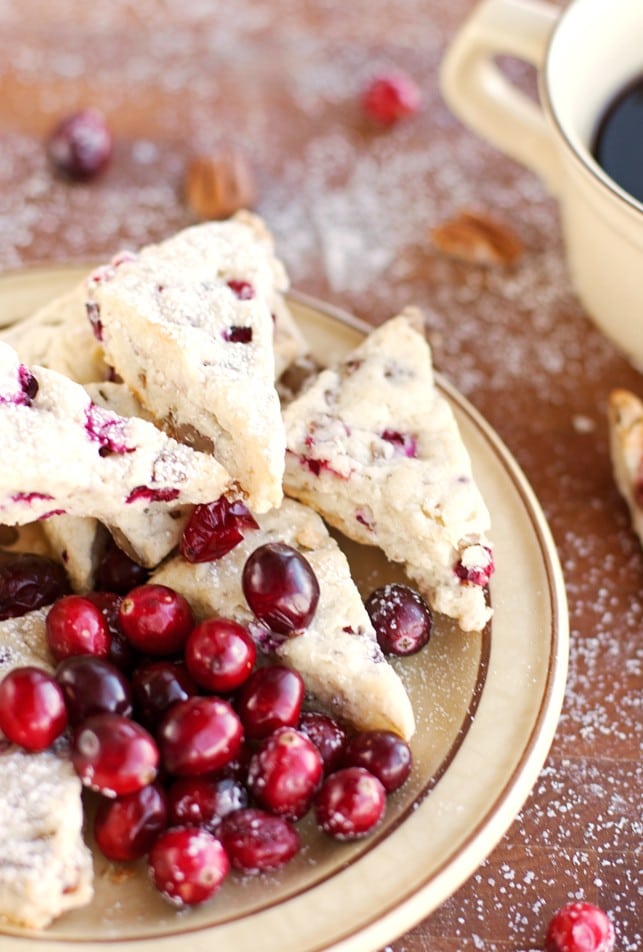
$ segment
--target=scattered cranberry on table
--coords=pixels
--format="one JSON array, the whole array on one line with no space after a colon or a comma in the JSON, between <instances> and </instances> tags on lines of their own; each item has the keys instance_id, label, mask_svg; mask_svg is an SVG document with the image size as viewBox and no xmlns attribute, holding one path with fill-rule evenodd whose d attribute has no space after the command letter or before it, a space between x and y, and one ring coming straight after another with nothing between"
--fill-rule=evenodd
<instances>
[{"instance_id":1,"label":"scattered cranberry on table","mask_svg":"<svg viewBox=\"0 0 643 952\"><path fill-rule=\"evenodd\" d=\"M68 178L75 181L88 181L100 175L108 165L112 154L112 135L105 117L98 109L88 108L77 112L61 120L52 132L47 145L48 155L55 168Z\"/></svg>"},{"instance_id":2,"label":"scattered cranberry on table","mask_svg":"<svg viewBox=\"0 0 643 952\"><path fill-rule=\"evenodd\" d=\"M370 119L383 126L391 126L406 117L415 114L420 110L422 103L422 97L419 87L407 73L398 70L383 73L373 78L366 87L362 95L362 107L364 112Z\"/></svg>"},{"instance_id":3,"label":"scattered cranberry on table","mask_svg":"<svg viewBox=\"0 0 643 952\"><path fill-rule=\"evenodd\" d=\"M615 945L615 933L611 920L603 910L588 902L579 901L567 904L556 912L549 924L545 942L545 952L612 952Z\"/></svg>"}]
</instances>

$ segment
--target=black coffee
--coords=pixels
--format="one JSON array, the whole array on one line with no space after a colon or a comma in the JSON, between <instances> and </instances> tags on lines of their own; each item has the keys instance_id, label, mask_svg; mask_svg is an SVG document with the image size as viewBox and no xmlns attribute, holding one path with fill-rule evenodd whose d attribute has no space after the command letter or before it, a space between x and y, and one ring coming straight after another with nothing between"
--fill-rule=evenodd
<instances>
[{"instance_id":1,"label":"black coffee","mask_svg":"<svg viewBox=\"0 0 643 952\"><path fill-rule=\"evenodd\" d=\"M599 123L592 150L593 156L606 173L623 189L639 201L643 203L643 75L626 87L608 106Z\"/></svg>"}]
</instances>

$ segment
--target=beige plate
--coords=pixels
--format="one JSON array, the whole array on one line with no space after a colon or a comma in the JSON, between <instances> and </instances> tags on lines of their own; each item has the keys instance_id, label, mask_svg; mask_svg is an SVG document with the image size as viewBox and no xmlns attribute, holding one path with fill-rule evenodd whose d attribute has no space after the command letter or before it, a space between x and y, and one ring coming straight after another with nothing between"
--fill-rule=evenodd
<instances>
[{"instance_id":1,"label":"beige plate","mask_svg":"<svg viewBox=\"0 0 643 952\"><path fill-rule=\"evenodd\" d=\"M419 727L413 742L414 772L404 788L390 798L386 819L375 835L352 845L334 843L313 830L309 820L302 823L306 848L281 874L227 882L214 901L190 912L177 913L152 891L145 877L96 859L96 898L90 907L65 916L28 948L69 952L70 942L95 951L115 942L119 952L178 952L188 947L193 952L311 952L325 948L350 952L378 949L428 915L472 874L505 832L525 800L547 755L562 704L568 651L568 622L561 570L545 519L520 469L489 426L450 385L438 382L454 409L482 491L491 512L497 569L490 590L495 617L483 634L466 634L439 618L430 644L421 654L395 664L410 692ZM295 294L290 303L318 359L326 363L343 355L359 341L365 328L344 314ZM0 311L3 325L27 315L46 300L70 288L85 271L61 268L17 273L0 279ZM375 551L343 542L362 592L399 576ZM8 930L0 942L3 952L25 952L25 932Z\"/></svg>"}]
</instances>

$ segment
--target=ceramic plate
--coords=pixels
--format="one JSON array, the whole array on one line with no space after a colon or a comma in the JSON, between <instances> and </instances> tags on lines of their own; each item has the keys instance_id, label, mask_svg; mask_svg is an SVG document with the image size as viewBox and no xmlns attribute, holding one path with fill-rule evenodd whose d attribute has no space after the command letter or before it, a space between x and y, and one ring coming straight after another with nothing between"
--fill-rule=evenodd
<instances>
[{"instance_id":1,"label":"ceramic plate","mask_svg":"<svg viewBox=\"0 0 643 952\"><path fill-rule=\"evenodd\" d=\"M490 509L497 570L489 587L494 619L481 634L464 634L454 625L438 617L429 646L418 655L395 663L412 699L419 727L413 741L414 771L408 783L390 798L385 822L371 838L352 844L338 844L315 831L308 819L302 822L306 847L281 873L246 879L230 878L213 901L198 909L177 913L152 891L142 869L117 868L96 857L96 896L91 906L64 916L29 947L47 952L69 952L70 942L95 951L115 942L118 952L178 952L188 945L193 952L297 952L377 950L430 913L470 876L503 835L527 797L548 752L562 704L568 651L568 626L563 581L557 556L542 512L524 476L502 443L481 417L444 379L438 384L453 407L473 462L474 473ZM324 364L341 357L360 340L366 327L342 313L298 294L290 302L317 359ZM47 300L73 286L86 270L58 268L12 274L0 279L0 310L3 325L19 320ZM342 541L363 595L384 582L403 578L377 552ZM3 952L24 951L24 932L7 929L1 941Z\"/></svg>"}]
</instances>

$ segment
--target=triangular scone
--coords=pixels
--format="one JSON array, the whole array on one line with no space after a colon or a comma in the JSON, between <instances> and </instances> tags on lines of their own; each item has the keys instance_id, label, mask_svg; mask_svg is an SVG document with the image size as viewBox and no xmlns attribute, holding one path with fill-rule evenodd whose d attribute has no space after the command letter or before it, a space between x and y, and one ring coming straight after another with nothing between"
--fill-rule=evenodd
<instances>
[{"instance_id":1,"label":"triangular scone","mask_svg":"<svg viewBox=\"0 0 643 952\"><path fill-rule=\"evenodd\" d=\"M491 613L485 601L484 587L492 570L488 511L473 478L471 464L449 404L435 387L429 344L403 313L379 327L337 368L325 370L284 411L287 434L286 492L315 508L330 523L355 541L380 547L391 561L402 563L434 609L456 619L464 630L482 630Z\"/></svg>"},{"instance_id":2,"label":"triangular scone","mask_svg":"<svg viewBox=\"0 0 643 952\"><path fill-rule=\"evenodd\" d=\"M30 754L12 745L0 751L0 917L11 922L37 929L44 927L63 912L87 904L93 896L91 855L82 838L83 815L81 797L81 784L67 756L64 742L58 742L52 749ZM53 669L46 642L45 623L47 607L21 617L0 622L0 678L17 666L32 665L48 670Z\"/></svg>"},{"instance_id":3,"label":"triangular scone","mask_svg":"<svg viewBox=\"0 0 643 952\"><path fill-rule=\"evenodd\" d=\"M271 308L276 291L287 286L286 274L274 254L270 236L257 216L245 214L223 222L209 222L189 228L160 244L144 248L138 255L120 257L112 266L100 269L87 282L89 315L101 338L106 358L144 406L182 439L194 434L209 442L217 459L233 474L247 495L249 506L259 513L281 502L285 443L279 400L274 384L273 321Z\"/></svg>"},{"instance_id":4,"label":"triangular scone","mask_svg":"<svg viewBox=\"0 0 643 952\"><path fill-rule=\"evenodd\" d=\"M616 484L628 507L633 527L643 545L643 402L634 394L623 389L616 389L609 395L608 416L611 461Z\"/></svg>"},{"instance_id":5,"label":"triangular scone","mask_svg":"<svg viewBox=\"0 0 643 952\"><path fill-rule=\"evenodd\" d=\"M0 523L14 526L56 514L91 516L108 525L126 509L142 511L156 505L179 507L186 504L211 501L231 487L231 477L210 455L199 453L171 439L152 424L137 418L123 418L94 404L84 388L56 372L37 367L28 370L9 346L0 342L0 430L3 450L0 456Z\"/></svg>"},{"instance_id":6,"label":"triangular scone","mask_svg":"<svg viewBox=\"0 0 643 952\"><path fill-rule=\"evenodd\" d=\"M252 551L268 542L285 542L302 552L314 570L320 586L320 598L314 617L305 632L274 647L279 658L300 672L309 690L325 704L360 729L392 729L408 739L414 731L414 718L411 704L401 681L380 650L368 615L352 579L346 558L316 513L292 500L284 500L281 508L257 517L260 529L247 532L242 542L226 555L216 561L191 564L178 555L151 577L154 582L165 584L181 592L189 601L198 617L219 615L252 625L254 619L243 594L241 581L243 565Z\"/></svg>"}]
</instances>

